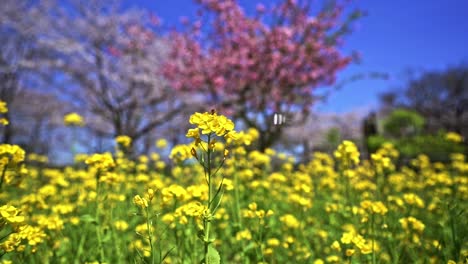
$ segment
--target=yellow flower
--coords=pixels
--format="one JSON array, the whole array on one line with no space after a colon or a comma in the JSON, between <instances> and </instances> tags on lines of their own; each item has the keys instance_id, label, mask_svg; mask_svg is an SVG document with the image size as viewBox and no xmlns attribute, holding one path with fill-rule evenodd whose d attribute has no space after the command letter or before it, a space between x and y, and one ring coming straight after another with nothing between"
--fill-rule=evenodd
<instances>
[{"instance_id":1,"label":"yellow flower","mask_svg":"<svg viewBox=\"0 0 468 264\"><path fill-rule=\"evenodd\" d=\"M2 165L4 166L8 164L8 161L14 164L22 163L25 159L25 151L20 147L16 145L2 144L0 146L0 157L4 157L9 158L5 160L5 165L3 161L0 162L0 166Z\"/></svg>"},{"instance_id":2,"label":"yellow flower","mask_svg":"<svg viewBox=\"0 0 468 264\"><path fill-rule=\"evenodd\" d=\"M283 215L285 216L280 217L280 221L284 224L289 228L298 228L300 225L300 223L294 215L290 214Z\"/></svg>"},{"instance_id":3,"label":"yellow flower","mask_svg":"<svg viewBox=\"0 0 468 264\"><path fill-rule=\"evenodd\" d=\"M197 112L190 117L189 122L192 124L197 126L196 130L200 129L202 134L207 134L214 133L218 136L225 136L229 132L234 130L234 124L231 120L226 117L222 115L218 115L215 111L208 113L209 112L201 113ZM195 131L192 128L186 136L193 137L196 135Z\"/></svg>"},{"instance_id":4,"label":"yellow flower","mask_svg":"<svg viewBox=\"0 0 468 264\"><path fill-rule=\"evenodd\" d=\"M160 149L166 148L168 144L167 140L166 140L162 138L160 140L159 138L156 142L156 147Z\"/></svg>"},{"instance_id":5,"label":"yellow flower","mask_svg":"<svg viewBox=\"0 0 468 264\"><path fill-rule=\"evenodd\" d=\"M43 216L44 215L40 216L38 220L38 224L42 227L46 228L49 230L62 230L64 226L64 223L60 216L57 215Z\"/></svg>"},{"instance_id":6,"label":"yellow flower","mask_svg":"<svg viewBox=\"0 0 468 264\"><path fill-rule=\"evenodd\" d=\"M446 133L445 138L448 142L449 141L456 143L459 143L463 141L463 137L459 134L454 132L448 132L449 133Z\"/></svg>"},{"instance_id":7,"label":"yellow flower","mask_svg":"<svg viewBox=\"0 0 468 264\"><path fill-rule=\"evenodd\" d=\"M346 256L350 257L350 256L354 255L355 251L354 249L347 249L345 253L346 255Z\"/></svg>"},{"instance_id":8,"label":"yellow flower","mask_svg":"<svg viewBox=\"0 0 468 264\"><path fill-rule=\"evenodd\" d=\"M192 128L194 129L189 129L186 135L186 137L192 138L195 139L195 144L198 145L201 141L200 137L199 130L198 128Z\"/></svg>"},{"instance_id":9,"label":"yellow flower","mask_svg":"<svg viewBox=\"0 0 468 264\"><path fill-rule=\"evenodd\" d=\"M10 125L9 124L9 123L8 119L4 118L0 118L0 124L4 126Z\"/></svg>"},{"instance_id":10,"label":"yellow flower","mask_svg":"<svg viewBox=\"0 0 468 264\"><path fill-rule=\"evenodd\" d=\"M240 241L241 240L251 240L252 238L251 232L247 229L246 230L240 231L236 234L236 240Z\"/></svg>"},{"instance_id":11,"label":"yellow flower","mask_svg":"<svg viewBox=\"0 0 468 264\"><path fill-rule=\"evenodd\" d=\"M46 235L44 231L38 227L34 227L29 225L24 225L19 228L19 235L22 239L26 239L27 240L29 245L33 247L32 250L33 252L37 249L34 247L43 242L46 237Z\"/></svg>"},{"instance_id":12,"label":"yellow flower","mask_svg":"<svg viewBox=\"0 0 468 264\"><path fill-rule=\"evenodd\" d=\"M415 218L411 216L410 217L402 218L399 221L403 228L404 229L407 231L412 230L422 233L425 228L425 226L422 222Z\"/></svg>"},{"instance_id":13,"label":"yellow flower","mask_svg":"<svg viewBox=\"0 0 468 264\"><path fill-rule=\"evenodd\" d=\"M114 222L114 226L116 230L123 231L127 230L129 226L127 222L122 220L118 220Z\"/></svg>"},{"instance_id":14,"label":"yellow flower","mask_svg":"<svg viewBox=\"0 0 468 264\"><path fill-rule=\"evenodd\" d=\"M191 151L193 147L189 145L180 144L182 145L177 145L173 147L169 156L169 158L175 161L183 161L192 157L192 151Z\"/></svg>"},{"instance_id":15,"label":"yellow flower","mask_svg":"<svg viewBox=\"0 0 468 264\"><path fill-rule=\"evenodd\" d=\"M3 101L0 101L0 113L2 113L3 114L8 112L8 110L7 103Z\"/></svg>"},{"instance_id":16,"label":"yellow flower","mask_svg":"<svg viewBox=\"0 0 468 264\"><path fill-rule=\"evenodd\" d=\"M341 161L343 167L348 168L354 165L358 165L360 160L359 158L360 154L356 146L353 142L346 140L339 145L337 149L334 153L335 158L336 158L340 161Z\"/></svg>"},{"instance_id":17,"label":"yellow flower","mask_svg":"<svg viewBox=\"0 0 468 264\"><path fill-rule=\"evenodd\" d=\"M133 199L134 204L142 208L143 209L144 209L148 207L148 200L144 198L140 197L140 195L135 195Z\"/></svg>"},{"instance_id":18,"label":"yellow flower","mask_svg":"<svg viewBox=\"0 0 468 264\"><path fill-rule=\"evenodd\" d=\"M150 188L149 188L146 193L145 196L145 197L148 201L152 201L152 200L154 197L155 193L154 189Z\"/></svg>"},{"instance_id":19,"label":"yellow flower","mask_svg":"<svg viewBox=\"0 0 468 264\"><path fill-rule=\"evenodd\" d=\"M84 121L83 117L78 114L74 112L73 112L64 116L64 122L66 126L84 126Z\"/></svg>"},{"instance_id":20,"label":"yellow flower","mask_svg":"<svg viewBox=\"0 0 468 264\"><path fill-rule=\"evenodd\" d=\"M17 225L18 224L22 223L25 221L25 217L19 214L21 213L16 207L9 205L5 205L0 207L0 220L6 220L8 223Z\"/></svg>"},{"instance_id":21,"label":"yellow flower","mask_svg":"<svg viewBox=\"0 0 468 264\"><path fill-rule=\"evenodd\" d=\"M132 143L132 139L128 136L124 135L120 135L115 138L115 141L120 145L126 148L130 147L131 143Z\"/></svg>"},{"instance_id":22,"label":"yellow flower","mask_svg":"<svg viewBox=\"0 0 468 264\"><path fill-rule=\"evenodd\" d=\"M114 167L115 167L115 163L113 159L112 154L108 152L100 154L99 153L95 154L94 154L86 159L85 163L91 167L92 167L102 172L108 171L110 169Z\"/></svg>"},{"instance_id":23,"label":"yellow flower","mask_svg":"<svg viewBox=\"0 0 468 264\"><path fill-rule=\"evenodd\" d=\"M417 195L413 193L407 193L403 195L403 199L407 204L411 205L415 205L420 208L424 208L425 204L423 200Z\"/></svg>"},{"instance_id":24,"label":"yellow flower","mask_svg":"<svg viewBox=\"0 0 468 264\"><path fill-rule=\"evenodd\" d=\"M276 247L280 246L280 241L276 238L271 238L267 240L267 245L271 247Z\"/></svg>"},{"instance_id":25,"label":"yellow flower","mask_svg":"<svg viewBox=\"0 0 468 264\"><path fill-rule=\"evenodd\" d=\"M342 235L341 240L340 238L341 243L345 244L349 244L351 243L353 238L354 238L354 232L347 232Z\"/></svg>"},{"instance_id":26,"label":"yellow flower","mask_svg":"<svg viewBox=\"0 0 468 264\"><path fill-rule=\"evenodd\" d=\"M339 257L335 255L330 255L332 256L328 256L326 259L327 262L330 263L334 262L338 263L340 260L340 258Z\"/></svg>"},{"instance_id":27,"label":"yellow flower","mask_svg":"<svg viewBox=\"0 0 468 264\"><path fill-rule=\"evenodd\" d=\"M376 202L372 201L366 200L361 202L361 207L365 210L369 211L371 213L385 215L388 211L387 207L381 202L379 201Z\"/></svg>"},{"instance_id":28,"label":"yellow flower","mask_svg":"<svg viewBox=\"0 0 468 264\"><path fill-rule=\"evenodd\" d=\"M197 217L199 217L203 215L207 210L206 206L203 205L199 202L191 202L189 203L184 205L176 209L175 214L176 217L182 216L182 214L184 214L188 216Z\"/></svg>"},{"instance_id":29,"label":"yellow flower","mask_svg":"<svg viewBox=\"0 0 468 264\"><path fill-rule=\"evenodd\" d=\"M332 249L337 251L341 251L341 247L339 242L335 240L332 244L331 247Z\"/></svg>"},{"instance_id":30,"label":"yellow flower","mask_svg":"<svg viewBox=\"0 0 468 264\"><path fill-rule=\"evenodd\" d=\"M0 248L4 250L6 252L11 252L15 250L15 248L19 246L21 242L21 238L18 233L13 233L7 237L7 239L0 244Z\"/></svg>"}]
</instances>

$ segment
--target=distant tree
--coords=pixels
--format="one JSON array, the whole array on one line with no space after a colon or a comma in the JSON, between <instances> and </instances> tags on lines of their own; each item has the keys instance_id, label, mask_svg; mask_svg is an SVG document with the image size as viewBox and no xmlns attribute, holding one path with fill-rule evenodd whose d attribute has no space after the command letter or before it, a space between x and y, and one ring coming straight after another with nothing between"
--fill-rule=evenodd
<instances>
[{"instance_id":1,"label":"distant tree","mask_svg":"<svg viewBox=\"0 0 468 264\"><path fill-rule=\"evenodd\" d=\"M10 125L14 135L14 142L23 146L28 153L34 153L47 155L56 150L61 146L63 147L63 142L54 139L57 134L57 129L62 127L62 115L65 111L65 104L58 98L54 94L36 91L28 89L25 89L19 92L13 103L10 107L12 119L16 121Z\"/></svg>"},{"instance_id":2,"label":"distant tree","mask_svg":"<svg viewBox=\"0 0 468 264\"><path fill-rule=\"evenodd\" d=\"M54 84L60 88L62 96L81 110L81 114L86 115L87 125L98 136L110 138L120 135L128 135L135 142L151 134L158 127L166 125L184 106L184 102L158 73L167 54L167 43L155 34L155 20L148 14L139 10L122 10L115 1L107 2L95 0L87 1L70 0L57 2L58 5L46 10L43 15L49 18L48 22L34 28L41 36L41 40L55 55L55 59L41 61L53 76L60 76L60 80ZM148 145L142 140L142 148Z\"/></svg>"},{"instance_id":3,"label":"distant tree","mask_svg":"<svg viewBox=\"0 0 468 264\"><path fill-rule=\"evenodd\" d=\"M330 150L334 149L341 143L342 139L342 137L340 129L336 127L332 127L326 132L325 136L326 142Z\"/></svg>"},{"instance_id":4,"label":"distant tree","mask_svg":"<svg viewBox=\"0 0 468 264\"><path fill-rule=\"evenodd\" d=\"M40 43L38 37L38 32L34 32L33 28L37 25L45 22L46 18L40 14L40 10L51 1L43 1L39 4L33 5L27 1L3 0L1 4L0 13L0 100L5 101L11 107L15 104L20 95L24 94L37 87L39 82L38 77L39 70L41 66L33 62L39 54L43 57L49 55ZM11 116L15 114L15 106L13 109L6 114L10 122L9 126L0 128L1 142L7 143L11 143L15 141L15 135L14 130L17 120Z\"/></svg>"},{"instance_id":5,"label":"distant tree","mask_svg":"<svg viewBox=\"0 0 468 264\"><path fill-rule=\"evenodd\" d=\"M395 108L402 107L416 111L426 119L425 131L435 134L440 130L459 132L466 140L468 137L468 68L465 64L457 67L453 67L441 72L435 71L427 72L415 77L411 78L403 89L386 93L382 97L387 99L385 106Z\"/></svg>"},{"instance_id":6,"label":"distant tree","mask_svg":"<svg viewBox=\"0 0 468 264\"><path fill-rule=\"evenodd\" d=\"M408 110L404 109L396 109L387 116L383 121L384 134L394 138L400 138L417 135L421 132L425 122L424 118L420 114L415 111Z\"/></svg>"},{"instance_id":7,"label":"distant tree","mask_svg":"<svg viewBox=\"0 0 468 264\"><path fill-rule=\"evenodd\" d=\"M313 8L309 2L285 0L269 9L258 4L256 15L249 17L235 0L199 0L200 8L198 19L191 24L187 23L187 31L170 35L171 39L174 43L171 57L176 58L165 65L166 75L177 90L200 92L208 96L207 106L215 108L232 116L248 127L253 127L260 131L259 148L262 150L273 145L280 137L285 126L292 124L291 119L302 123L308 115L311 106L317 99L314 92L319 86L334 84L336 73L350 63L351 58L342 54L338 48L341 44L343 34L349 30L349 21L358 17L358 13L354 13L348 20L342 19L343 5L330 5L317 12L315 16L310 13ZM274 113L293 113L284 126L278 126L273 123Z\"/></svg>"},{"instance_id":8,"label":"distant tree","mask_svg":"<svg viewBox=\"0 0 468 264\"><path fill-rule=\"evenodd\" d=\"M364 116L363 113L354 111L340 114L312 113L307 120L307 121L302 124L285 128L284 132L278 142L276 142L275 146L279 144L283 148L292 151L299 148L303 150L299 153L295 153L299 156L302 156L303 161L309 160L313 151L331 152L335 149L337 141L345 140L352 140L360 144L362 135L360 124L361 124Z\"/></svg>"}]
</instances>

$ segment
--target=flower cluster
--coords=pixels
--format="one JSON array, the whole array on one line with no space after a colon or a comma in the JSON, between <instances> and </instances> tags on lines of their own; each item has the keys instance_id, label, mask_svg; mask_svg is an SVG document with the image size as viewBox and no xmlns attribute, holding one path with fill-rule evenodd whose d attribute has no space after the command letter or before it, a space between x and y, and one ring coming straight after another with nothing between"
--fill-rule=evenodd
<instances>
[{"instance_id":1,"label":"flower cluster","mask_svg":"<svg viewBox=\"0 0 468 264\"><path fill-rule=\"evenodd\" d=\"M350 231L343 234L340 240L341 244L347 245L351 244L358 248L360 250L361 254L368 254L372 253L373 250L372 243L359 234L358 234L354 231ZM346 252L350 255L354 254L354 250L351 250ZM376 250L375 245L374 246L374 250Z\"/></svg>"},{"instance_id":2,"label":"flower cluster","mask_svg":"<svg viewBox=\"0 0 468 264\"><path fill-rule=\"evenodd\" d=\"M210 113L207 112L203 113L196 113L191 116L189 120L190 123L197 126L197 128L189 129L186 136L189 137L194 138L196 142L200 142L200 131L201 129L201 134L206 135L211 134L215 134L220 137L235 139L237 138L237 132L234 131L234 124L231 120L226 117L222 115L218 115L214 110Z\"/></svg>"},{"instance_id":3,"label":"flower cluster","mask_svg":"<svg viewBox=\"0 0 468 264\"><path fill-rule=\"evenodd\" d=\"M24 161L25 159L25 152L22 148L17 145L4 144L0 144L0 156L1 160L0 164L5 165L10 163L14 164L18 164Z\"/></svg>"},{"instance_id":4,"label":"flower cluster","mask_svg":"<svg viewBox=\"0 0 468 264\"><path fill-rule=\"evenodd\" d=\"M106 153L98 154L100 153L94 154L86 159L85 162L86 164L100 172L106 172L112 168L115 167L115 163L111 153L107 152Z\"/></svg>"},{"instance_id":5,"label":"flower cluster","mask_svg":"<svg viewBox=\"0 0 468 264\"><path fill-rule=\"evenodd\" d=\"M0 231L11 229L10 233L4 237L0 244L0 249L6 252L18 251L19 252L25 251L26 247L26 244L30 246L33 253L37 250L37 246L44 241L46 235L42 229L38 227L34 227L26 224L26 219L20 210L13 206L9 205L5 205L0 207ZM26 243L23 243L24 240Z\"/></svg>"},{"instance_id":6,"label":"flower cluster","mask_svg":"<svg viewBox=\"0 0 468 264\"><path fill-rule=\"evenodd\" d=\"M242 213L243 217L248 218L254 218L263 219L263 218L272 216L274 214L272 210L268 210L266 211L262 209L258 209L257 203L253 202L248 205L248 209L243 210Z\"/></svg>"},{"instance_id":7,"label":"flower cluster","mask_svg":"<svg viewBox=\"0 0 468 264\"><path fill-rule=\"evenodd\" d=\"M125 148L127 148L131 146L132 142L132 138L126 135L120 135L115 138L116 143Z\"/></svg>"},{"instance_id":8,"label":"flower cluster","mask_svg":"<svg viewBox=\"0 0 468 264\"><path fill-rule=\"evenodd\" d=\"M412 230L418 232L418 233L422 233L424 231L425 227L425 225L419 220L411 216L409 217L401 218L399 221L404 230L408 231L409 232Z\"/></svg>"},{"instance_id":9,"label":"flower cluster","mask_svg":"<svg viewBox=\"0 0 468 264\"><path fill-rule=\"evenodd\" d=\"M6 102L2 101L0 101L0 114L6 114L8 112L8 108ZM0 125L1 125L5 126L9 124L9 123L8 119L4 118L0 118Z\"/></svg>"},{"instance_id":10,"label":"flower cluster","mask_svg":"<svg viewBox=\"0 0 468 264\"><path fill-rule=\"evenodd\" d=\"M84 126L85 124L83 117L77 113L73 112L64 116L64 124L67 126Z\"/></svg>"},{"instance_id":11,"label":"flower cluster","mask_svg":"<svg viewBox=\"0 0 468 264\"><path fill-rule=\"evenodd\" d=\"M18 183L22 178L17 176L23 176L28 172L23 162L25 159L25 151L20 147L16 145L4 144L0 144L0 172L1 170L0 189L4 182L7 184L12 184L13 182Z\"/></svg>"},{"instance_id":12,"label":"flower cluster","mask_svg":"<svg viewBox=\"0 0 468 264\"><path fill-rule=\"evenodd\" d=\"M460 134L453 132L449 132L445 134L445 139L452 142L457 143L463 142L463 138Z\"/></svg>"},{"instance_id":13,"label":"flower cluster","mask_svg":"<svg viewBox=\"0 0 468 264\"><path fill-rule=\"evenodd\" d=\"M362 208L366 211L372 214L377 214L384 215L388 212L388 208L380 201L374 201L366 200L361 202L361 208Z\"/></svg>"},{"instance_id":14,"label":"flower cluster","mask_svg":"<svg viewBox=\"0 0 468 264\"><path fill-rule=\"evenodd\" d=\"M349 141L345 140L339 145L337 149L334 153L335 158L340 161L342 166L345 168L349 168L353 166L354 165L358 165L360 160L359 158L360 154L357 147L356 146L352 141Z\"/></svg>"}]
</instances>

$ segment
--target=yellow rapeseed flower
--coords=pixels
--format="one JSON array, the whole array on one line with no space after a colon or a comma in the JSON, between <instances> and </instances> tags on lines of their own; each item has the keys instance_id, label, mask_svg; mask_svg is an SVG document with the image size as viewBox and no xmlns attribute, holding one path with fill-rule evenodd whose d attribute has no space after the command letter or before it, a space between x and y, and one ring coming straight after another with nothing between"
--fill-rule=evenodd
<instances>
[{"instance_id":1,"label":"yellow rapeseed flower","mask_svg":"<svg viewBox=\"0 0 468 264\"><path fill-rule=\"evenodd\" d=\"M88 165L102 172L105 172L114 167L115 167L115 163L113 159L112 154L108 152L102 154L98 153L94 154L86 159L85 162Z\"/></svg>"},{"instance_id":2,"label":"yellow rapeseed flower","mask_svg":"<svg viewBox=\"0 0 468 264\"><path fill-rule=\"evenodd\" d=\"M399 221L405 231L409 232L411 230L418 231L416 232L422 233L425 228L425 225L419 220L411 216L409 217L401 218Z\"/></svg>"},{"instance_id":3,"label":"yellow rapeseed flower","mask_svg":"<svg viewBox=\"0 0 468 264\"><path fill-rule=\"evenodd\" d=\"M67 126L84 126L85 123L83 117L77 113L73 112L64 116L64 124Z\"/></svg>"},{"instance_id":4,"label":"yellow rapeseed flower","mask_svg":"<svg viewBox=\"0 0 468 264\"><path fill-rule=\"evenodd\" d=\"M15 207L10 205L5 205L0 207L0 226L2 220L14 225L20 224L24 222L26 218L22 215L20 215L21 213L22 212Z\"/></svg>"},{"instance_id":5,"label":"yellow rapeseed flower","mask_svg":"<svg viewBox=\"0 0 468 264\"><path fill-rule=\"evenodd\" d=\"M114 222L114 226L116 230L123 231L127 230L129 227L128 223L126 221L120 220L118 220Z\"/></svg>"},{"instance_id":6,"label":"yellow rapeseed flower","mask_svg":"<svg viewBox=\"0 0 468 264\"><path fill-rule=\"evenodd\" d=\"M132 142L132 138L126 135L120 135L116 137L115 140L117 143L125 148L129 148Z\"/></svg>"},{"instance_id":7,"label":"yellow rapeseed flower","mask_svg":"<svg viewBox=\"0 0 468 264\"><path fill-rule=\"evenodd\" d=\"M237 232L236 236L236 240L240 241L241 240L250 240L252 239L252 235L250 231L248 229L241 231Z\"/></svg>"},{"instance_id":8,"label":"yellow rapeseed flower","mask_svg":"<svg viewBox=\"0 0 468 264\"><path fill-rule=\"evenodd\" d=\"M231 120L226 117L222 115L218 115L216 112L212 111L211 113L206 112L204 113L199 113L197 112L192 115L189 120L190 123L198 127L194 130L195 129L190 129L186 136L191 137L197 140L198 133L195 130L201 130L201 134L207 135L213 133L218 136L222 137L226 136L231 138L235 138L234 128L234 124Z\"/></svg>"},{"instance_id":9,"label":"yellow rapeseed flower","mask_svg":"<svg viewBox=\"0 0 468 264\"><path fill-rule=\"evenodd\" d=\"M384 215L388 212L388 208L380 201L374 201L366 200L361 202L361 208L371 213Z\"/></svg>"},{"instance_id":10,"label":"yellow rapeseed flower","mask_svg":"<svg viewBox=\"0 0 468 264\"><path fill-rule=\"evenodd\" d=\"M134 204L143 209L147 208L148 206L148 200L145 198L140 197L140 195L135 195L133 199Z\"/></svg>"},{"instance_id":11,"label":"yellow rapeseed flower","mask_svg":"<svg viewBox=\"0 0 468 264\"><path fill-rule=\"evenodd\" d=\"M155 144L156 144L156 147L160 149L163 149L167 147L168 143L166 139L162 138L160 139L158 139Z\"/></svg>"},{"instance_id":12,"label":"yellow rapeseed flower","mask_svg":"<svg viewBox=\"0 0 468 264\"><path fill-rule=\"evenodd\" d=\"M279 239L275 238L271 238L267 240L267 245L271 247L276 247L280 246L281 243Z\"/></svg>"},{"instance_id":13,"label":"yellow rapeseed flower","mask_svg":"<svg viewBox=\"0 0 468 264\"><path fill-rule=\"evenodd\" d=\"M343 167L348 168L354 165L358 165L360 160L359 158L360 154L356 145L351 141L345 140L339 145L337 149L334 153L335 158L340 161Z\"/></svg>"},{"instance_id":14,"label":"yellow rapeseed flower","mask_svg":"<svg viewBox=\"0 0 468 264\"><path fill-rule=\"evenodd\" d=\"M280 220L286 227L294 229L297 228L299 228L300 224L300 223L294 215L290 214L287 214L280 217Z\"/></svg>"},{"instance_id":15,"label":"yellow rapeseed flower","mask_svg":"<svg viewBox=\"0 0 468 264\"><path fill-rule=\"evenodd\" d=\"M3 114L8 112L8 110L7 103L3 101L0 101L0 113L2 113Z\"/></svg>"},{"instance_id":16,"label":"yellow rapeseed flower","mask_svg":"<svg viewBox=\"0 0 468 264\"><path fill-rule=\"evenodd\" d=\"M459 134L455 132L449 132L445 134L445 138L448 142L449 141L456 143L459 143L463 141L463 137Z\"/></svg>"},{"instance_id":17,"label":"yellow rapeseed flower","mask_svg":"<svg viewBox=\"0 0 468 264\"><path fill-rule=\"evenodd\" d=\"M341 252L339 251L341 251L341 247L339 242L335 240L332 244L331 247L333 250Z\"/></svg>"}]
</instances>

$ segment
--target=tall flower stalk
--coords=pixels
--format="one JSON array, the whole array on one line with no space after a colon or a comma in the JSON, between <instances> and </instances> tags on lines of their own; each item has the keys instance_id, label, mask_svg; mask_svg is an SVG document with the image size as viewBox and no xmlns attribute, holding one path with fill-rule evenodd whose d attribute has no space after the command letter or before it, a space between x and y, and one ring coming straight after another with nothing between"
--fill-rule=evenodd
<instances>
[{"instance_id":1,"label":"tall flower stalk","mask_svg":"<svg viewBox=\"0 0 468 264\"><path fill-rule=\"evenodd\" d=\"M221 203L223 192L223 181L225 176L221 175L221 181L215 181L216 176L222 167L227 157L229 152L225 145L221 150L215 146L222 140L226 141L236 139L238 135L234 128L234 123L223 115L218 115L213 109L210 113L195 113L190 118L190 123L197 126L189 130L186 136L194 139L194 146L191 150L191 154L199 163L203 167L206 182L208 186L208 199L206 203L206 208L202 216L203 226L203 235L202 239L204 244L204 263L220 263L220 255L212 245L212 243L215 239L212 235L212 223L215 214Z\"/></svg>"},{"instance_id":2,"label":"tall flower stalk","mask_svg":"<svg viewBox=\"0 0 468 264\"><path fill-rule=\"evenodd\" d=\"M96 196L95 200L96 206L95 215L96 231L96 235L98 242L99 258L101 262L104 262L106 259L102 237L102 225L101 220L100 201L99 199L104 195L100 187L100 181L101 177L105 176L115 165L112 155L109 153L105 153L101 154L95 154L86 159L85 163L95 172L96 188Z\"/></svg>"}]
</instances>

